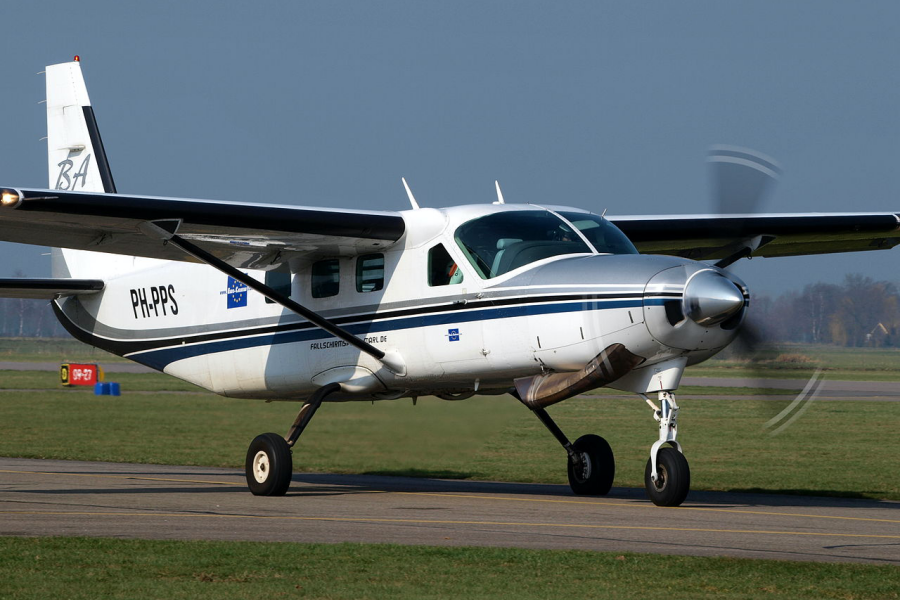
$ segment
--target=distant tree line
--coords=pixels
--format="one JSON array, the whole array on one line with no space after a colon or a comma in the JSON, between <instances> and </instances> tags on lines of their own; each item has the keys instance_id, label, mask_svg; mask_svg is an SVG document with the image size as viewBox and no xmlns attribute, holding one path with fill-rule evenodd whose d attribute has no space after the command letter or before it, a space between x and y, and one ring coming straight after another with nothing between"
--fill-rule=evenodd
<instances>
[{"instance_id":1,"label":"distant tree line","mask_svg":"<svg viewBox=\"0 0 900 600\"><path fill-rule=\"evenodd\" d=\"M54 314L48 300L40 300L0 298L0 337L68 337L69 335L59 323Z\"/></svg>"},{"instance_id":2,"label":"distant tree line","mask_svg":"<svg viewBox=\"0 0 900 600\"><path fill-rule=\"evenodd\" d=\"M0 337L69 337L69 335L56 319L48 300L42 300L7 298L0 298ZM16 270L15 278L25 278L28 276L21 270Z\"/></svg>"},{"instance_id":3,"label":"distant tree line","mask_svg":"<svg viewBox=\"0 0 900 600\"><path fill-rule=\"evenodd\" d=\"M843 285L818 283L805 286L801 292L791 291L777 297L755 296L751 300L752 321L765 340L775 341L829 344L854 347L889 347L900 346L900 297L895 283L874 280L859 274L846 275Z\"/></svg>"}]
</instances>

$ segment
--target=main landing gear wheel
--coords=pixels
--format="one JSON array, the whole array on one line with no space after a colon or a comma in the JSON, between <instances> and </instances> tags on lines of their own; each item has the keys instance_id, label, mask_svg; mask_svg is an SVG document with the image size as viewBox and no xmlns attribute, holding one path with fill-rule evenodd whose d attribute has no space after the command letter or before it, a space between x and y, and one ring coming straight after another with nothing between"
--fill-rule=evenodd
<instances>
[{"instance_id":1,"label":"main landing gear wheel","mask_svg":"<svg viewBox=\"0 0 900 600\"><path fill-rule=\"evenodd\" d=\"M249 447L245 463L245 474L250 491L255 495L262 496L283 496L287 491L291 482L292 470L292 461L291 452L287 442L283 437L273 433L266 433L258 436L253 440Z\"/></svg>"},{"instance_id":2,"label":"main landing gear wheel","mask_svg":"<svg viewBox=\"0 0 900 600\"><path fill-rule=\"evenodd\" d=\"M652 461L648 460L645 470L645 487L648 496L656 506L675 507L681 505L687 496L690 486L690 469L687 461L681 452L671 447L664 447L659 449L657 456L657 478L655 482L651 479Z\"/></svg>"},{"instance_id":3,"label":"main landing gear wheel","mask_svg":"<svg viewBox=\"0 0 900 600\"><path fill-rule=\"evenodd\" d=\"M568 464L568 481L573 492L578 495L606 495L611 489L615 473L615 462L613 452L605 439L596 435L586 435L577 439L571 448L580 459L580 464L576 464L570 457Z\"/></svg>"}]
</instances>

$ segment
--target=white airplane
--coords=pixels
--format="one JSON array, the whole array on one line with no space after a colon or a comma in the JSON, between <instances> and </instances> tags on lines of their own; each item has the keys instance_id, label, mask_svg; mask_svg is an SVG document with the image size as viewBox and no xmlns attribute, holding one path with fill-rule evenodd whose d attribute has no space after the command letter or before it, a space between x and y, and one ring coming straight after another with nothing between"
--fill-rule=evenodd
<instances>
[{"instance_id":1,"label":"white airplane","mask_svg":"<svg viewBox=\"0 0 900 600\"><path fill-rule=\"evenodd\" d=\"M892 248L900 242L900 219L894 213L872 213L609 218L566 206L505 204L498 185L496 203L421 209L406 186L412 209L398 212L336 209L137 196L117 193L77 59L46 68L49 189L0 188L0 240L52 247L52 279L0 280L0 295L51 299L55 314L75 338L228 397L304 402L287 436L265 433L252 440L246 458L246 478L253 495L283 495L291 484L292 449L322 401L381 400L427 396L459 401L476 394L510 394L532 410L566 450L570 487L575 494L606 495L613 482L616 461L606 440L588 434L571 443L545 410L548 406L602 385L634 393L650 405L659 430L644 473L647 493L656 505L678 506L689 492L690 470L676 437L678 409L674 396L685 367L708 359L736 339L750 303L746 285L723 268L744 257L797 255ZM778 168L761 154L720 146L710 158L730 188L723 194L753 202Z\"/></svg>"}]
</instances>

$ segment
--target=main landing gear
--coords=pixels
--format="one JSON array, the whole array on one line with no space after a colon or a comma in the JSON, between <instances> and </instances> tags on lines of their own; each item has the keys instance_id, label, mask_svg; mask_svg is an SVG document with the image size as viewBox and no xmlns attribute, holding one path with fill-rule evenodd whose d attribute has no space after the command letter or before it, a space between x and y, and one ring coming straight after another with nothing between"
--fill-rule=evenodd
<instances>
[{"instance_id":1,"label":"main landing gear","mask_svg":"<svg viewBox=\"0 0 900 600\"><path fill-rule=\"evenodd\" d=\"M654 411L654 419L659 422L659 439L651 446L651 455L646 465L644 478L647 495L656 506L675 507L683 503L690 489L690 471L688 463L682 452L681 444L676 441L678 408L673 394L668 391L659 391L659 407L645 395L641 395ZM661 447L667 443L672 447Z\"/></svg>"},{"instance_id":2,"label":"main landing gear","mask_svg":"<svg viewBox=\"0 0 900 600\"><path fill-rule=\"evenodd\" d=\"M615 463L613 453L609 445L604 438L596 435L586 435L579 438L572 444L544 408L535 408L531 410L554 436L568 453L568 478L571 490L578 495L606 495L611 489L615 473Z\"/></svg>"},{"instance_id":3,"label":"main landing gear","mask_svg":"<svg viewBox=\"0 0 900 600\"><path fill-rule=\"evenodd\" d=\"M659 407L645 395L640 394L654 410L654 419L659 422L659 438L651 448L651 455L646 465L644 477L646 492L651 501L658 506L672 507L679 506L685 500L690 488L690 471L688 463L683 455L680 443L676 441L678 408L673 393L662 390L659 394ZM596 435L584 435L572 444L544 408L535 408L531 410L564 448L568 455L568 478L571 490L577 495L605 495L610 491L615 474L615 462L612 450L606 440Z\"/></svg>"},{"instance_id":4,"label":"main landing gear","mask_svg":"<svg viewBox=\"0 0 900 600\"><path fill-rule=\"evenodd\" d=\"M280 496L285 494L290 486L292 471L292 461L291 450L323 401L327 396L342 389L339 383L331 383L320 388L308 399L299 412L287 436L282 437L274 433L266 433L258 436L250 443L245 462L245 474L250 491L255 495L264 496Z\"/></svg>"}]
</instances>

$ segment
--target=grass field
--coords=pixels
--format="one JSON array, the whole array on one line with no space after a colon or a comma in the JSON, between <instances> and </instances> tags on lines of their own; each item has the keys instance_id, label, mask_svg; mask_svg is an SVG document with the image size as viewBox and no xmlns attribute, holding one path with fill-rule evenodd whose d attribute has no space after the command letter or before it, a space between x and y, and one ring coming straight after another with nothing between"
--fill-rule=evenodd
<instances>
[{"instance_id":1,"label":"grass field","mask_svg":"<svg viewBox=\"0 0 900 600\"><path fill-rule=\"evenodd\" d=\"M739 359L729 350L701 364L687 369L686 375L705 377L754 377L804 379L816 368L824 369L826 379L860 381L900 381L900 348L851 348L822 345L779 344L759 352L754 362Z\"/></svg>"},{"instance_id":2,"label":"grass field","mask_svg":"<svg viewBox=\"0 0 900 600\"><path fill-rule=\"evenodd\" d=\"M161 374L115 374L124 389L122 397L96 397L88 389L59 389L54 373L0 371L0 388L24 386L25 390L0 392L0 455L29 457L242 467L247 445L254 436L265 431L286 432L300 405L228 399L205 393L165 393L158 390L190 391L198 389ZM679 435L692 466L693 490L760 490L776 492L900 499L900 485L893 476L899 444L893 430L900 419L900 403L852 402L815 402L791 428L774 438L761 431L762 424L788 403L790 395L784 401L683 399ZM565 455L552 437L521 404L509 397L478 397L457 403L423 397L415 407L407 400L366 403L328 403L320 410L295 451L295 467L298 471L391 474L511 481L565 483ZM642 475L649 447L656 437L656 425L647 406L638 398L602 395L568 400L549 409L570 437L597 432L608 439L617 455L616 486L643 487ZM49 388L39 393L28 390Z\"/></svg>"},{"instance_id":3,"label":"grass field","mask_svg":"<svg viewBox=\"0 0 900 600\"><path fill-rule=\"evenodd\" d=\"M201 388L173 377L153 372L155 373L105 373L105 381L119 382L123 390L130 391L176 391L185 392L208 393ZM22 371L0 370L0 390L14 390L69 391L60 384L59 372L55 371ZM92 393L91 389L72 386L71 391L75 393Z\"/></svg>"},{"instance_id":4,"label":"grass field","mask_svg":"<svg viewBox=\"0 0 900 600\"><path fill-rule=\"evenodd\" d=\"M529 598L702 599L900 599L900 570L894 566L800 563L718 558L481 548L446 548L381 545L333 545L0 537L0 598L209 598L286 597L344 599L392 598ZM122 383L123 397L95 397L89 389L62 389L56 373L0 371L0 433L0 455L13 456L242 467L248 441L263 431L285 432L300 406L296 404L225 399L161 374L111 374L106 378ZM688 394L741 395L746 388L681 388L680 438L692 467L692 490L746 490L900 500L900 484L894 475L900 444L893 431L900 420L900 403L816 402L789 430L772 438L759 428L790 401L685 398ZM390 474L511 481L565 483L565 455L549 434L525 408L509 397L477 397L460 403L434 400L325 404L303 437L293 459L297 471ZM608 439L617 454L616 486L640 487L648 449L656 436L656 425L642 400L604 391L553 406L549 411L571 437L597 432ZM771 373L790 378L804 377L812 364L830 363L829 378L900 380L900 354L890 351L805 348L812 363L777 363ZM112 362L118 359L76 343L0 340L0 360ZM690 370L692 375L742 376L747 362L721 360Z\"/></svg>"},{"instance_id":5,"label":"grass field","mask_svg":"<svg viewBox=\"0 0 900 600\"><path fill-rule=\"evenodd\" d=\"M127 362L127 360L90 346L71 338L0 338L0 360L30 362Z\"/></svg>"},{"instance_id":6,"label":"grass field","mask_svg":"<svg viewBox=\"0 0 900 600\"><path fill-rule=\"evenodd\" d=\"M208 393L202 388L169 376L157 373L105 373L105 381L119 381L123 390L140 391L174 391ZM63 389L59 382L59 375L57 371L24 371L0 370L0 390L37 390L54 391ZM705 386L682 386L679 390L679 395L698 395L719 397L730 395L748 395L748 389L739 387ZM781 389L755 388L752 393L760 395L796 395L796 391ZM594 395L605 396L632 396L630 394L616 390L601 388L590 393Z\"/></svg>"},{"instance_id":7,"label":"grass field","mask_svg":"<svg viewBox=\"0 0 900 600\"><path fill-rule=\"evenodd\" d=\"M69 538L0 538L0 596L6 599L56 598L79 599L112 598L218 599L295 597L358 600L370 599L493 598L506 599L589 598L693 600L704 599L891 600L900 597L897 567L870 565L802 563L739 559L584 552L480 548L443 548L387 545L182 542Z\"/></svg>"}]
</instances>

